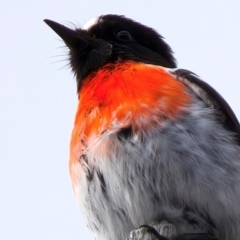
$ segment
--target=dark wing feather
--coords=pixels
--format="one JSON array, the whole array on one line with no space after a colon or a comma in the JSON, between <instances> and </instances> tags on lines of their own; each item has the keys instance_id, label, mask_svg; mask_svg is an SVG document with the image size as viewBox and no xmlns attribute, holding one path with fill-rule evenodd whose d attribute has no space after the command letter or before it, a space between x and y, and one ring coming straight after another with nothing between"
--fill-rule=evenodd
<instances>
[{"instance_id":1,"label":"dark wing feather","mask_svg":"<svg viewBox=\"0 0 240 240\"><path fill-rule=\"evenodd\" d=\"M198 96L203 101L208 105L212 107L218 111L224 117L223 122L224 126L235 134L239 145L240 145L240 125L238 120L236 116L233 111L228 104L224 99L218 92L205 82L200 79L197 75L190 71L182 69L176 69L178 70L170 71L170 73L174 75L194 91Z\"/></svg>"},{"instance_id":2,"label":"dark wing feather","mask_svg":"<svg viewBox=\"0 0 240 240\"><path fill-rule=\"evenodd\" d=\"M208 234L200 233L195 233L191 234L185 234L179 235L174 238L171 239L173 240L218 240L217 238Z\"/></svg>"},{"instance_id":3,"label":"dark wing feather","mask_svg":"<svg viewBox=\"0 0 240 240\"><path fill-rule=\"evenodd\" d=\"M147 232L152 233L154 235L156 239L161 240L218 240L217 238L209 234L203 233L188 233L182 234L172 237L169 238L164 236L160 235L156 229L148 225L141 225L140 228L146 228Z\"/></svg>"}]
</instances>

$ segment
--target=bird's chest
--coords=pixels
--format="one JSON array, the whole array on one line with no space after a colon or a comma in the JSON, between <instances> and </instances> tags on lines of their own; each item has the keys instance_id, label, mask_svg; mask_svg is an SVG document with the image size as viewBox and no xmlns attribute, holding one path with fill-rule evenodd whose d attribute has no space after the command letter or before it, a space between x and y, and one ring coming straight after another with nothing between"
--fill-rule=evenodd
<instances>
[{"instance_id":1,"label":"bird's chest","mask_svg":"<svg viewBox=\"0 0 240 240\"><path fill-rule=\"evenodd\" d=\"M124 135L128 134L134 139L141 135L160 127L167 120L174 121L180 117L183 108L191 102L191 99L184 85L178 81L165 70L159 67L130 62L121 62L123 63L112 65L107 65L101 69L94 75L85 80L85 84L82 87L79 94L79 102L72 134L70 148L70 168L73 185L78 181L79 175L78 171L73 170L75 163L80 162L82 166L88 165L91 168L108 158L109 155L113 154L112 149L114 144L118 146L118 140L106 143L106 140L120 132ZM120 153L125 155L125 149ZM95 158L102 159L96 162ZM119 154L115 156L119 159ZM87 172L89 168L84 170Z\"/></svg>"},{"instance_id":2,"label":"bird's chest","mask_svg":"<svg viewBox=\"0 0 240 240\"><path fill-rule=\"evenodd\" d=\"M154 166L153 149L151 146L154 142L150 132L157 128L160 123L158 114L154 112L150 114L144 106L140 115L133 110L140 106L136 105L128 105L117 108L109 114L109 109L99 108L92 109L85 118L79 125L75 126L72 137L71 148L70 169L73 187L76 195L80 202L88 223L93 232L108 233L108 239L124 239L131 230L142 223L150 221L154 215L154 206L149 210L146 206L154 202L154 190L152 185L156 171ZM149 140L145 138L149 133ZM115 226L119 226L117 230Z\"/></svg>"},{"instance_id":3,"label":"bird's chest","mask_svg":"<svg viewBox=\"0 0 240 240\"><path fill-rule=\"evenodd\" d=\"M156 200L159 194L157 189L154 189L154 183L157 170L154 165L155 160L154 153L151 149L154 139L151 140L147 143L137 135L133 137L131 135L131 127L126 129L106 132L98 137L93 137L86 141L86 146L82 145L80 149L79 161L74 163L71 167L71 171L75 174L75 180L73 180L73 186L77 197L81 205L89 226L95 234L99 234L98 239L125 239L130 231L143 223L152 221L160 212L155 210L158 208ZM159 177L162 172L158 172Z\"/></svg>"},{"instance_id":4,"label":"bird's chest","mask_svg":"<svg viewBox=\"0 0 240 240\"><path fill-rule=\"evenodd\" d=\"M158 111L149 113L143 107L142 114L136 115L131 109L135 106L131 106L122 118L115 118L121 113L116 112L110 119L104 116L103 112L108 110L96 109L90 113L95 117L89 116L73 131L73 136L77 141L71 143L71 157L70 168L73 186L75 193L81 204L84 214L91 229L96 233L105 233L109 235L106 239L124 239L131 230L136 228L142 224L148 222L158 219L161 215L162 208L168 199L174 199L170 185L169 176L171 170L167 160L173 157L169 151L169 144L162 133L166 127L166 122L162 121L161 116Z\"/></svg>"},{"instance_id":5,"label":"bird's chest","mask_svg":"<svg viewBox=\"0 0 240 240\"><path fill-rule=\"evenodd\" d=\"M149 76L149 70L144 67L134 66L130 64L124 69L117 69L110 74L105 74L101 78L101 72L83 86L80 96L70 147L70 170L74 191L82 206L91 228L96 232L111 232L111 229L115 229L116 235L111 235L112 239L123 239L118 236L126 236L126 232L145 222L152 221L159 211L155 211L160 203L156 200L160 193L159 189L154 188L155 182L161 182L167 175L160 172L164 170L167 174L166 169L161 168L161 162L157 161L160 157L160 141L158 131L163 128L166 120L172 121L179 116L184 106L190 101L184 90L184 87L162 69L153 67ZM98 229L102 227L102 231Z\"/></svg>"},{"instance_id":6,"label":"bird's chest","mask_svg":"<svg viewBox=\"0 0 240 240\"><path fill-rule=\"evenodd\" d=\"M182 156L191 159L196 158L192 154L189 147L182 140L185 136L182 132L182 128L186 128L185 123L176 125L167 122L165 126L156 124L146 125L146 131L144 125L141 130L134 132L131 125L121 128L116 128L108 129L97 135L91 135L87 138L84 138L85 134L81 135L86 127L82 127L82 131L78 137L82 139L76 143L71 153L78 157L78 160L73 162L70 166L74 191L80 203L88 224L98 239L125 239L131 230L139 227L140 225L157 221L163 217L176 212L176 218L179 222L183 222L184 228L192 230L188 222L185 225L183 201L179 196L179 191L183 191L188 185L184 186L182 181L183 177L190 178L192 182L196 181L194 172L190 171L191 174L186 176L186 169L195 170L190 162L182 164Z\"/></svg>"}]
</instances>

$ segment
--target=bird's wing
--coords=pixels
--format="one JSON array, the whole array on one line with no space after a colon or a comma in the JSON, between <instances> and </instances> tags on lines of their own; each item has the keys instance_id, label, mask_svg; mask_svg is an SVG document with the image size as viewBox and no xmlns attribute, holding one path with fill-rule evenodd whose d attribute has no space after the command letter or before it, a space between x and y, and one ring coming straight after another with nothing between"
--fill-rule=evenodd
<instances>
[{"instance_id":1,"label":"bird's wing","mask_svg":"<svg viewBox=\"0 0 240 240\"><path fill-rule=\"evenodd\" d=\"M186 85L193 91L194 91L196 95L210 107L214 109L220 113L221 115L224 126L235 134L239 145L240 145L240 125L238 120L232 109L220 94L208 84L199 78L197 75L190 71L183 69L177 69L169 72L175 76Z\"/></svg>"},{"instance_id":2,"label":"bird's wing","mask_svg":"<svg viewBox=\"0 0 240 240\"><path fill-rule=\"evenodd\" d=\"M156 231L156 229L148 225L142 225L141 228L143 227L146 228L147 232L148 232L154 235L156 239L161 240L218 240L217 238L209 234L203 233L188 233L177 235L173 237L168 238L161 235Z\"/></svg>"},{"instance_id":3,"label":"bird's wing","mask_svg":"<svg viewBox=\"0 0 240 240\"><path fill-rule=\"evenodd\" d=\"M172 238L172 240L218 240L217 238L208 234L200 233L195 233L191 234L185 234L179 235L175 237Z\"/></svg>"}]
</instances>

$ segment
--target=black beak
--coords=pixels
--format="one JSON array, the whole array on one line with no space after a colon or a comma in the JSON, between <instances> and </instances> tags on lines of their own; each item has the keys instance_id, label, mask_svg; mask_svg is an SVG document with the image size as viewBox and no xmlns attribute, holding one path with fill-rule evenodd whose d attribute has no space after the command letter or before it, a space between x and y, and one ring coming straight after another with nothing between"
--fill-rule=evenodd
<instances>
[{"instance_id":1,"label":"black beak","mask_svg":"<svg viewBox=\"0 0 240 240\"><path fill-rule=\"evenodd\" d=\"M71 66L73 71L77 77L78 91L79 91L83 79L87 77L92 71L96 70L101 67L108 62L111 56L112 52L112 45L109 43L100 39L92 38L90 34L86 30L80 29L73 30L51 20L45 19L44 22L56 32L62 39L65 43L69 49L69 58Z\"/></svg>"},{"instance_id":2,"label":"black beak","mask_svg":"<svg viewBox=\"0 0 240 240\"><path fill-rule=\"evenodd\" d=\"M91 39L91 37L87 35L84 31L82 33L81 30L77 31L70 29L58 23L51 20L45 19L44 22L56 32L63 40L67 46L71 49L73 49L77 47L81 47L79 48L86 46Z\"/></svg>"}]
</instances>

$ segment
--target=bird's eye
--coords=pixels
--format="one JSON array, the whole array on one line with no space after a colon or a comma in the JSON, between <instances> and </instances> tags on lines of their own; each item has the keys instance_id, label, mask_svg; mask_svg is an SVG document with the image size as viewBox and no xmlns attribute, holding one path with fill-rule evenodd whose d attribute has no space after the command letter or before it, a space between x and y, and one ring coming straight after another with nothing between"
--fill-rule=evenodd
<instances>
[{"instance_id":1,"label":"bird's eye","mask_svg":"<svg viewBox=\"0 0 240 240\"><path fill-rule=\"evenodd\" d=\"M117 38L122 40L129 41L133 40L132 36L131 35L128 31L124 30L121 30L117 32L116 35Z\"/></svg>"}]
</instances>

